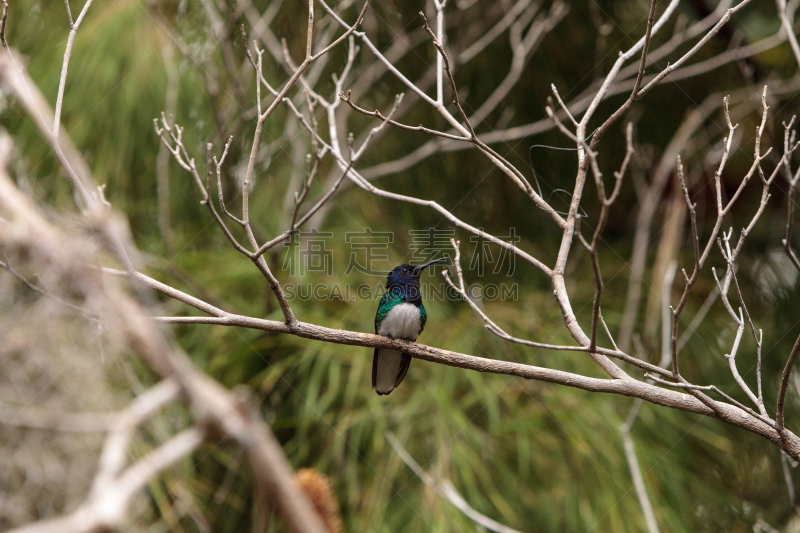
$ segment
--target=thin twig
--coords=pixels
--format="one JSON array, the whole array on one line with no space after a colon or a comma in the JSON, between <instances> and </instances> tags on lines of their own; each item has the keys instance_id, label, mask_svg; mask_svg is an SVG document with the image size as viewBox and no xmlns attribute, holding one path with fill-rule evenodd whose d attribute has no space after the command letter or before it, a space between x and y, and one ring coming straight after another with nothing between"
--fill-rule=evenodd
<instances>
[{"instance_id":1,"label":"thin twig","mask_svg":"<svg viewBox=\"0 0 800 533\"><path fill-rule=\"evenodd\" d=\"M631 474L634 486L645 520L647 527L649 533L658 533L659 530L653 509L647 492L646 487L636 453L631 433L632 424L635 419L642 402L638 400L634 402L629 413L628 420L620 428L626 457Z\"/></svg>"},{"instance_id":2,"label":"thin twig","mask_svg":"<svg viewBox=\"0 0 800 533\"><path fill-rule=\"evenodd\" d=\"M468 504L448 479L437 481L421 467L405 449L392 432L386 432L385 436L395 452L423 483L462 512L478 526L499 533L521 533L516 530L508 527L478 512Z\"/></svg>"},{"instance_id":3,"label":"thin twig","mask_svg":"<svg viewBox=\"0 0 800 533\"><path fill-rule=\"evenodd\" d=\"M96 313L66 301L51 292L32 283L14 269L10 264L7 257L5 261L0 261L0 268L5 270L25 285L31 290L46 297L51 299L68 308L78 312L88 317L96 319L100 316Z\"/></svg>"},{"instance_id":4,"label":"thin twig","mask_svg":"<svg viewBox=\"0 0 800 533\"><path fill-rule=\"evenodd\" d=\"M469 119L463 109L459 100L456 83L452 74L449 60L441 43L434 32L429 27L424 13L420 10L419 14L423 21L423 28L430 36L434 45L443 61L443 67L448 77L453 95L453 103L457 109L470 134L470 137L474 139L476 136Z\"/></svg>"},{"instance_id":5,"label":"thin twig","mask_svg":"<svg viewBox=\"0 0 800 533\"><path fill-rule=\"evenodd\" d=\"M783 434L784 429L784 408L786 392L787 392L790 378L794 363L800 353L800 337L799 335L791 351L786 364L782 373L777 402L776 414L775 418L777 430Z\"/></svg>"},{"instance_id":6,"label":"thin twig","mask_svg":"<svg viewBox=\"0 0 800 533\"><path fill-rule=\"evenodd\" d=\"M6 24L7 18L8 6L7 0L0 0L0 5L2 8L2 14L0 17L0 43L7 52L9 52L9 46L6 40L5 34Z\"/></svg>"}]
</instances>

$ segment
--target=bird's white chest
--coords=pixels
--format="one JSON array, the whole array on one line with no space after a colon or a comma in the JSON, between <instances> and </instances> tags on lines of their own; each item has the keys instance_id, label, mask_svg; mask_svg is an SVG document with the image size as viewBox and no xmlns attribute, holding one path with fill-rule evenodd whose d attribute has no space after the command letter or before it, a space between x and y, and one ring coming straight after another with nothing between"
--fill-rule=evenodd
<instances>
[{"instance_id":1,"label":"bird's white chest","mask_svg":"<svg viewBox=\"0 0 800 533\"><path fill-rule=\"evenodd\" d=\"M416 340L421 331L421 314L419 309L416 305L406 302L393 307L387 314L383 320L378 332L380 335L407 340Z\"/></svg>"}]
</instances>

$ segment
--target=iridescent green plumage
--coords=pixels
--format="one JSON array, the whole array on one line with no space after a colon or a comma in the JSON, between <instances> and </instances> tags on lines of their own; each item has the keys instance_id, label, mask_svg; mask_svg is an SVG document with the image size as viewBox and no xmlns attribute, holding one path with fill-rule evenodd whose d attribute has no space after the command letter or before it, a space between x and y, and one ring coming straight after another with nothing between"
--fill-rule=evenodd
<instances>
[{"instance_id":1,"label":"iridescent green plumage","mask_svg":"<svg viewBox=\"0 0 800 533\"><path fill-rule=\"evenodd\" d=\"M425 325L427 314L422 304L419 275L427 266L444 259L438 259L418 266L404 264L394 268L387 277L386 292L381 298L375 317L375 333L415 342ZM409 353L390 348L375 348L373 357L372 380L373 387L379 395L389 394L404 379L412 358Z\"/></svg>"},{"instance_id":2,"label":"iridescent green plumage","mask_svg":"<svg viewBox=\"0 0 800 533\"><path fill-rule=\"evenodd\" d=\"M408 301L408 300L395 291L389 291L382 296L375 317L375 332L378 332L383 321L389 311L397 305ZM423 305L419 303L418 307L420 312L420 333L424 328L427 318L427 314Z\"/></svg>"},{"instance_id":3,"label":"iridescent green plumage","mask_svg":"<svg viewBox=\"0 0 800 533\"><path fill-rule=\"evenodd\" d=\"M379 330L382 322L390 310L399 304L404 302L404 300L399 294L390 291L384 294L381 299L375 317L375 328L376 334Z\"/></svg>"}]
</instances>

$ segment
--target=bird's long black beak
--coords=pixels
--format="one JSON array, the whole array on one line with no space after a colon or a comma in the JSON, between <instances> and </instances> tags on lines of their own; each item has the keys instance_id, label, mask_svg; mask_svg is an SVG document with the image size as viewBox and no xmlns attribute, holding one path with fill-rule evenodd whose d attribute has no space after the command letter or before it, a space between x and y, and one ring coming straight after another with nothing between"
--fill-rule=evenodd
<instances>
[{"instance_id":1,"label":"bird's long black beak","mask_svg":"<svg viewBox=\"0 0 800 533\"><path fill-rule=\"evenodd\" d=\"M435 263L446 260L448 259L446 257L442 257L428 262L422 265L416 266L415 269L415 274L419 275L425 268Z\"/></svg>"}]
</instances>

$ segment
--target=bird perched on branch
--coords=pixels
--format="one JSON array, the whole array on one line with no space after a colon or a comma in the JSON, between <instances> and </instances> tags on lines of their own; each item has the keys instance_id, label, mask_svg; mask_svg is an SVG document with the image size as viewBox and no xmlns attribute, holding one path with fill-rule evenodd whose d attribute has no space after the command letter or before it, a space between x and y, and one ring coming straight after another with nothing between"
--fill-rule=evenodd
<instances>
[{"instance_id":1,"label":"bird perched on branch","mask_svg":"<svg viewBox=\"0 0 800 533\"><path fill-rule=\"evenodd\" d=\"M421 333L426 323L427 315L422 302L420 288L420 275L425 268L447 258L440 258L418 266L404 264L396 267L387 275L386 292L381 299L375 318L375 333L395 339L415 341ZM411 361L411 355L395 350L375 347L372 371L372 386L379 395L388 394L401 383L405 376Z\"/></svg>"}]
</instances>

